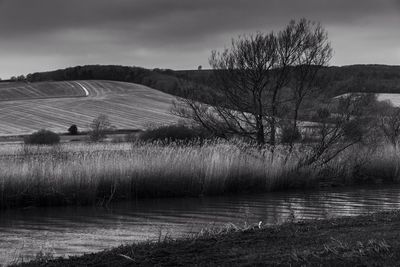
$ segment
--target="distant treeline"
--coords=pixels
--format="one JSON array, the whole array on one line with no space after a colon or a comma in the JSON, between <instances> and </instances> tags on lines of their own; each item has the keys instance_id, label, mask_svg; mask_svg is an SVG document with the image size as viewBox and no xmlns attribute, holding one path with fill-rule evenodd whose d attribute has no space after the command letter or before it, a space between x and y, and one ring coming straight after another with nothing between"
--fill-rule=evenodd
<instances>
[{"instance_id":1,"label":"distant treeline","mask_svg":"<svg viewBox=\"0 0 400 267\"><path fill-rule=\"evenodd\" d=\"M374 65L352 65L350 66L325 68L322 73L323 77L325 77L326 84L325 91L332 96L350 92L382 93L400 93L400 66Z\"/></svg>"},{"instance_id":2,"label":"distant treeline","mask_svg":"<svg viewBox=\"0 0 400 267\"><path fill-rule=\"evenodd\" d=\"M211 70L197 70L177 71L166 69L153 69L153 70L137 67L133 67L110 65L88 65L86 66L80 66L54 71L29 74L26 78L29 82L48 81L79 80L108 80L128 82L142 84L167 93L183 97L187 96L187 92L184 87L182 81L189 81L193 83L209 86L192 87L192 90L197 90L196 94L190 94L199 100L204 100L206 93L204 90L208 90L213 83L213 75ZM324 68L321 72L321 89L326 96L333 96L350 92L398 93L400 93L400 66L372 65L351 65L353 66L335 67L330 67Z\"/></svg>"},{"instance_id":3,"label":"distant treeline","mask_svg":"<svg viewBox=\"0 0 400 267\"><path fill-rule=\"evenodd\" d=\"M400 93L400 66L376 65L349 65L351 66L335 67L329 67L323 68L319 74L320 76L320 86L323 94L330 97L346 93L353 92L380 93ZM212 80L212 71L208 70L204 70L200 71L196 70L190 70L188 71L174 71L173 74L177 77L183 78L196 81Z\"/></svg>"}]
</instances>

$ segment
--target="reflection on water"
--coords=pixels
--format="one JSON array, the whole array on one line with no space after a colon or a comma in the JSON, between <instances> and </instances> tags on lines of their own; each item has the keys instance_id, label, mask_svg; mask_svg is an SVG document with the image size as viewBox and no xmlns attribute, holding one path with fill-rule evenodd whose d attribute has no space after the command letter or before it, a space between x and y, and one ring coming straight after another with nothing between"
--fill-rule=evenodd
<instances>
[{"instance_id":1,"label":"reflection on water","mask_svg":"<svg viewBox=\"0 0 400 267\"><path fill-rule=\"evenodd\" d=\"M107 210L102 208L37 208L0 212L0 262L9 262L17 260L28 260L35 256L39 251L49 252L56 256L64 256L96 251L124 244L154 239L158 238L160 234L168 234L173 237L184 236L198 231L202 228L211 224L216 225L223 225L229 223L243 224L244 222L255 223L261 221L265 224L276 224L284 222L290 218L303 219L319 219L340 216L349 216L384 210L400 209L400 186L396 187L388 187L353 189L341 189L313 192L297 192L275 193L240 196L185 199L167 199L120 203Z\"/></svg>"}]
</instances>

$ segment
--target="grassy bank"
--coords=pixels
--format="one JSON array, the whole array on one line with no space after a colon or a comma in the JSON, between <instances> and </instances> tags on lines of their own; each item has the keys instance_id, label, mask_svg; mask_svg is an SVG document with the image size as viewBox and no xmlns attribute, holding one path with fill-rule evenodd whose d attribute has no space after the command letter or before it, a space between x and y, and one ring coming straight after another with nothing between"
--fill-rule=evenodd
<instances>
[{"instance_id":1,"label":"grassy bank","mask_svg":"<svg viewBox=\"0 0 400 267\"><path fill-rule=\"evenodd\" d=\"M397 266L400 259L400 212L388 212L365 216L293 223L287 223L281 226L262 228L257 226L240 229L231 226L222 231L208 230L196 236L180 240L164 240L163 242L140 244L124 246L103 252L65 259L40 259L34 262L24 264L20 266L157 266L261 266Z\"/></svg>"},{"instance_id":2,"label":"grassy bank","mask_svg":"<svg viewBox=\"0 0 400 267\"><path fill-rule=\"evenodd\" d=\"M386 147L367 155L363 150L350 151L324 167L309 166L299 169L295 168L301 155L286 160L283 154L277 151L272 159L270 152L247 148L240 148L229 143L219 142L201 146L195 145L190 146L146 144L139 145L125 144L66 144L54 147L32 147L12 146L0 148L0 208L55 205L106 205L113 200L124 199L211 195L246 192L263 192L294 188L304 188L322 185L336 185L370 183L397 182L399 178L399 157L397 152ZM361 155L367 156L367 161Z\"/></svg>"}]
</instances>

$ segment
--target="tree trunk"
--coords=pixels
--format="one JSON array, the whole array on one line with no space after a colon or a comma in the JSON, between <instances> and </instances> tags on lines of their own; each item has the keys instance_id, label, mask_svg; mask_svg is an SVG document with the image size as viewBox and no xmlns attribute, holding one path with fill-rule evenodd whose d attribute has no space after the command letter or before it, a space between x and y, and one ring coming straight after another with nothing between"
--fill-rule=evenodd
<instances>
[{"instance_id":1,"label":"tree trunk","mask_svg":"<svg viewBox=\"0 0 400 267\"><path fill-rule=\"evenodd\" d=\"M263 146L265 143L264 131L264 127L263 123L262 116L257 116L257 123L256 121L257 127L257 142L259 146Z\"/></svg>"},{"instance_id":2,"label":"tree trunk","mask_svg":"<svg viewBox=\"0 0 400 267\"><path fill-rule=\"evenodd\" d=\"M293 150L294 146L294 136L297 131L298 114L299 112L300 106L300 102L297 102L295 106L293 122L292 129L292 134L290 142L290 147L289 152L290 154Z\"/></svg>"},{"instance_id":3,"label":"tree trunk","mask_svg":"<svg viewBox=\"0 0 400 267\"><path fill-rule=\"evenodd\" d=\"M272 109L270 121L270 144L271 146L275 146L276 144L276 124L277 110L276 103L277 95L277 91L275 91L273 96L272 99Z\"/></svg>"}]
</instances>

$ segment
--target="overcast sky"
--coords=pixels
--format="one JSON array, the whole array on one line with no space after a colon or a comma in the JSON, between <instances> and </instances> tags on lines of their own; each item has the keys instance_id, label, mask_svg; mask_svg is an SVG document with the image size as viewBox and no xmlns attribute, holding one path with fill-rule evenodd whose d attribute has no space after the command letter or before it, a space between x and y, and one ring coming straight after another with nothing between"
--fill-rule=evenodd
<instances>
[{"instance_id":1,"label":"overcast sky","mask_svg":"<svg viewBox=\"0 0 400 267\"><path fill-rule=\"evenodd\" d=\"M207 69L210 50L220 49L229 44L231 38L240 34L261 31L276 31L282 28L292 19L304 18L321 22L329 33L329 37L335 52L330 65L368 64L383 64L400 65L400 0L0 0L0 77L4 79L10 76L86 64L112 64L141 66L150 68L193 69L200 65Z\"/></svg>"}]
</instances>

